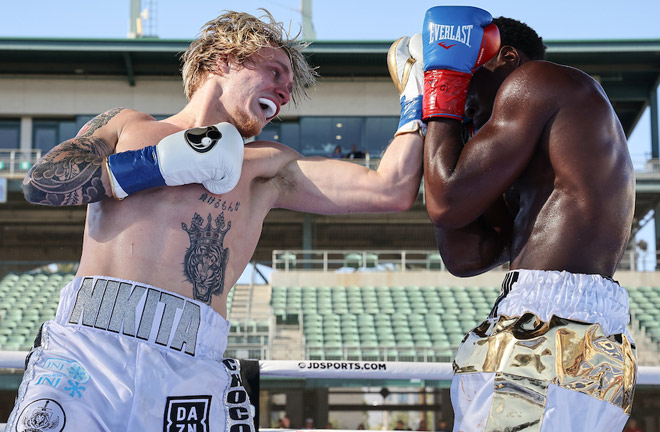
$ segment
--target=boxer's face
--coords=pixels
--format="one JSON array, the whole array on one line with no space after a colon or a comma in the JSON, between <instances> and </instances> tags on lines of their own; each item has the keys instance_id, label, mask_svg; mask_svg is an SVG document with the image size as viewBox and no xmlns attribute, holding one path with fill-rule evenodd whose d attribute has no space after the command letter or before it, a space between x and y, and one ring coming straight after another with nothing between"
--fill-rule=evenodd
<instances>
[{"instance_id":1,"label":"boxer's face","mask_svg":"<svg viewBox=\"0 0 660 432\"><path fill-rule=\"evenodd\" d=\"M465 112L465 117L472 121L475 131L482 127L489 119L492 113L495 99L500 86L512 70L511 65L505 61L498 55L475 71L471 80L466 99Z\"/></svg>"},{"instance_id":2,"label":"boxer's face","mask_svg":"<svg viewBox=\"0 0 660 432\"><path fill-rule=\"evenodd\" d=\"M278 48L265 47L241 65L229 62L225 73L220 77L222 90L220 102L230 117L229 121L234 124L244 137L256 136L267 123L279 113L281 107L289 102L292 88L293 74L290 62L285 52Z\"/></svg>"}]
</instances>

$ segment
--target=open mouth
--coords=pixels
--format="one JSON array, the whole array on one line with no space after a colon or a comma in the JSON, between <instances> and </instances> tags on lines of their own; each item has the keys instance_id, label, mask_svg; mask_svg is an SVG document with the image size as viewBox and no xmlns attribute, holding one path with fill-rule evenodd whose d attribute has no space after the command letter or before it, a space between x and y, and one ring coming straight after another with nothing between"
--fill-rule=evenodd
<instances>
[{"instance_id":1,"label":"open mouth","mask_svg":"<svg viewBox=\"0 0 660 432\"><path fill-rule=\"evenodd\" d=\"M277 114L277 107L275 103L269 99L265 98L259 98L258 100L261 107L264 112L266 119L269 119L273 117Z\"/></svg>"}]
</instances>

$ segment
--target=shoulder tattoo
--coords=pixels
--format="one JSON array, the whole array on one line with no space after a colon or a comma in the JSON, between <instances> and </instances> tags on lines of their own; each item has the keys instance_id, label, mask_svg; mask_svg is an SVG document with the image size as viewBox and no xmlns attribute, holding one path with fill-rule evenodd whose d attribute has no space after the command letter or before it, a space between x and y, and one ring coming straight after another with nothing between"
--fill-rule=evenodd
<instances>
[{"instance_id":1,"label":"shoulder tattoo","mask_svg":"<svg viewBox=\"0 0 660 432\"><path fill-rule=\"evenodd\" d=\"M88 137L92 135L96 130L105 125L115 116L125 108L115 108L99 115L88 121L80 130L77 135L77 137Z\"/></svg>"}]
</instances>

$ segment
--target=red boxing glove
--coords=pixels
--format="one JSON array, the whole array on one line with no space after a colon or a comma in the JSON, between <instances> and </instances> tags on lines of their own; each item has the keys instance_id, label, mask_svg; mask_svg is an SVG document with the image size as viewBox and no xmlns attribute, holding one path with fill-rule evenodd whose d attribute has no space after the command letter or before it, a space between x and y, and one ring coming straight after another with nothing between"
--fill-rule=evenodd
<instances>
[{"instance_id":1,"label":"red boxing glove","mask_svg":"<svg viewBox=\"0 0 660 432\"><path fill-rule=\"evenodd\" d=\"M424 80L423 119L426 121L434 117L446 117L462 120L468 87L473 72L497 54L500 46L499 31L488 12L478 8L457 6L447 7L438 6L428 10L425 18L423 34Z\"/></svg>"}]
</instances>

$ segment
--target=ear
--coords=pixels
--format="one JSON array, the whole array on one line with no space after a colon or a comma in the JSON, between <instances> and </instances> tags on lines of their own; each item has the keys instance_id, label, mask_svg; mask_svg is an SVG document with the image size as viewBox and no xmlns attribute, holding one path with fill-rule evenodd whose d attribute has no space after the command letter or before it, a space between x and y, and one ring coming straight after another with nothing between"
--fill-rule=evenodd
<instances>
[{"instance_id":1,"label":"ear","mask_svg":"<svg viewBox=\"0 0 660 432\"><path fill-rule=\"evenodd\" d=\"M503 62L508 64L514 67L516 67L522 63L523 59L521 57L521 53L517 49L512 46L508 45L502 46L498 55L499 59Z\"/></svg>"},{"instance_id":2,"label":"ear","mask_svg":"<svg viewBox=\"0 0 660 432\"><path fill-rule=\"evenodd\" d=\"M221 76L226 75L231 70L233 65L230 61L228 56L219 56L216 62L216 69L214 73Z\"/></svg>"}]
</instances>

